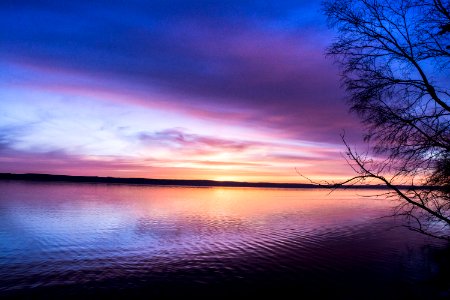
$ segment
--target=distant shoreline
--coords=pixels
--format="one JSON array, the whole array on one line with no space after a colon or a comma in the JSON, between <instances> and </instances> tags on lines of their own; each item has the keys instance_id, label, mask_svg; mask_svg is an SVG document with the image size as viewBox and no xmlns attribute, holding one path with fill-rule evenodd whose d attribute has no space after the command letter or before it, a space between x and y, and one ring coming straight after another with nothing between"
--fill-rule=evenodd
<instances>
[{"instance_id":1,"label":"distant shoreline","mask_svg":"<svg viewBox=\"0 0 450 300\"><path fill-rule=\"evenodd\" d=\"M364 189L386 189L386 187L382 185L365 185L338 187L334 185L321 185L298 183L281 183L259 182L246 182L226 181L204 180L172 179L131 178L106 177L92 176L80 176L62 175L42 174L30 173L24 174L4 173L0 173L0 181L14 180L19 181L46 182L61 182L86 183L126 184L160 186L180 186L203 187L243 187L266 188L306 189L341 188Z\"/></svg>"}]
</instances>

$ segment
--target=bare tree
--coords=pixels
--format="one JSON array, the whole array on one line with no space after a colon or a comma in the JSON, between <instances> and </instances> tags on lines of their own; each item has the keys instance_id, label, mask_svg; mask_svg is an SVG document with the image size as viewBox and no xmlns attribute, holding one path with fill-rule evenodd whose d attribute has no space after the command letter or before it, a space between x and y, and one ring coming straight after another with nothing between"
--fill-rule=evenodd
<instances>
[{"instance_id":1,"label":"bare tree","mask_svg":"<svg viewBox=\"0 0 450 300\"><path fill-rule=\"evenodd\" d=\"M443 0L326 0L324 7L329 23L338 33L337 38L327 51L340 66L342 71L342 82L348 93L348 100L352 111L358 114L365 126L365 140L372 150L361 155L344 141L349 164L354 168L356 176L340 184L352 184L376 180L390 188L390 195L402 200L396 209L396 214L406 216L408 228L450 241L450 91L448 87L450 82L450 1Z\"/></svg>"}]
</instances>

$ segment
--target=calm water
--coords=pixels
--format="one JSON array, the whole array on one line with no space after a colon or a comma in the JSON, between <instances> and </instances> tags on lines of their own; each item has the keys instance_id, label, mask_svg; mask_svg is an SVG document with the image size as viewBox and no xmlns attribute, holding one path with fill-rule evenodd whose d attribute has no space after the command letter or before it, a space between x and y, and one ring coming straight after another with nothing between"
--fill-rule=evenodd
<instances>
[{"instance_id":1,"label":"calm water","mask_svg":"<svg viewBox=\"0 0 450 300\"><path fill-rule=\"evenodd\" d=\"M445 245L398 227L402 223L391 218L379 218L391 213L392 201L365 198L362 194L373 194L375 191L337 191L330 195L324 190L304 190L229 188L146 187L125 185L40 183L11 182L0 182L0 296L90 296L111 295L171 297L193 295L198 296L277 295L284 294L326 296L337 298L424 298L449 296L444 287L435 283L443 271L436 256Z\"/></svg>"}]
</instances>

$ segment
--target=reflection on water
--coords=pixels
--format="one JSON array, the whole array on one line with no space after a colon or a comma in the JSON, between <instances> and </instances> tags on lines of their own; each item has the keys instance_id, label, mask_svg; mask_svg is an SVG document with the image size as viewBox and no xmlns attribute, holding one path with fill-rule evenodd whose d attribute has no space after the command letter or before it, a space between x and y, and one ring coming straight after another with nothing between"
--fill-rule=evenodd
<instances>
[{"instance_id":1,"label":"reflection on water","mask_svg":"<svg viewBox=\"0 0 450 300\"><path fill-rule=\"evenodd\" d=\"M374 194L369 191L337 191L330 195L324 190L303 190L232 188L147 187L123 185L2 182L0 188L0 295L32 295L44 297L51 295L96 295L121 292L138 296L146 295L167 296L194 294L198 296L217 293L242 294L291 292L339 297L415 296L420 298L435 291L426 282L437 270L430 257L429 250L443 245L401 228L390 218L378 218L391 213L392 202L382 199L369 199L356 194Z\"/></svg>"}]
</instances>

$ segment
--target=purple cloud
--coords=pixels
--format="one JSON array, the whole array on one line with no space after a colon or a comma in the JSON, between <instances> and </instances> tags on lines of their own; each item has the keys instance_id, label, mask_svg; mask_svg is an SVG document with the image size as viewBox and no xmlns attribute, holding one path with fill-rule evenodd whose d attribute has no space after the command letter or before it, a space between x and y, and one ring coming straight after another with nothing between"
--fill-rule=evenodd
<instances>
[{"instance_id":1,"label":"purple cloud","mask_svg":"<svg viewBox=\"0 0 450 300\"><path fill-rule=\"evenodd\" d=\"M242 151L258 144L247 141L239 141L227 139L217 138L209 136L205 136L196 134L186 133L178 129L171 129L153 133L139 133L139 139L146 144L154 144L161 145L172 148L179 148L185 152L189 152L192 154L204 154L218 152L233 152Z\"/></svg>"},{"instance_id":2,"label":"purple cloud","mask_svg":"<svg viewBox=\"0 0 450 300\"><path fill-rule=\"evenodd\" d=\"M264 5L236 2L201 5L185 2L166 4L157 1L153 4L133 2L125 8L119 4L100 6L90 12L88 3L71 4L69 9L51 1L41 6L26 4L4 10L2 16L5 31L0 41L0 56L11 62L44 67L50 72L75 72L88 77L91 81L80 83L84 89L109 89L116 93L137 96L142 104L153 105L154 99L147 100L154 90L170 96L167 105L183 108L210 118L220 119L224 122L234 122L233 118L223 118L230 110L241 112L236 114L242 125L274 129L290 137L309 140L338 142L340 130L346 129L349 135L353 135L358 124L353 118L349 117L338 82L337 71L322 53L331 35L324 29L323 18L317 13L318 7L305 2L269 3ZM48 85L74 85L73 78L64 83L58 78Z\"/></svg>"},{"instance_id":3,"label":"purple cloud","mask_svg":"<svg viewBox=\"0 0 450 300\"><path fill-rule=\"evenodd\" d=\"M149 168L174 175L165 169L169 165L199 175L202 165L219 174L220 168L236 167L234 174L277 174L291 164L326 166L335 164L336 151L327 151L340 143L340 134L344 128L351 141L359 136L359 122L348 114L336 69L322 54L331 37L316 1L129 1L125 3L114 1L73 1L69 3L48 0L37 3L19 0L0 4L0 92L6 87L2 101L10 102L11 116L18 113L12 104L18 100L11 90L27 90L32 96L36 90L44 90L76 110L71 97L82 99L100 112L114 101L130 115L142 113L133 123L128 116L125 130L114 129L114 119L96 114L62 111L56 124L46 119L41 131L29 124L21 124L25 129L33 127L26 135L14 134L9 129L0 133L1 169L34 170L53 170L65 173L93 172L139 172L145 175ZM186 122L187 130L170 129L181 125L167 117L154 115L164 111ZM90 123L88 132L79 132L78 122ZM49 99L31 97L36 107ZM144 122L139 122L145 112L151 117ZM248 137L231 136L244 130ZM55 145L59 137L67 142L63 145ZM14 139L26 139L21 148ZM102 123L112 126L102 132ZM42 139L33 139L33 134L42 135ZM201 126L211 126L205 133Z\"/></svg>"}]
</instances>

